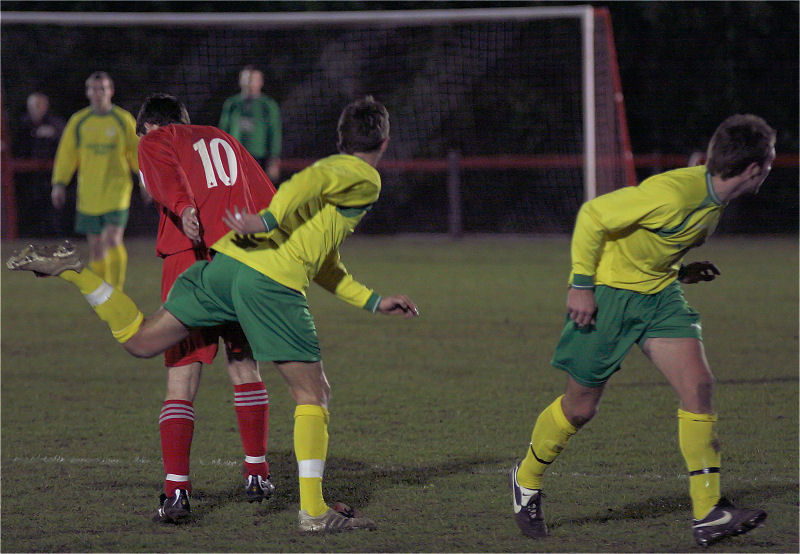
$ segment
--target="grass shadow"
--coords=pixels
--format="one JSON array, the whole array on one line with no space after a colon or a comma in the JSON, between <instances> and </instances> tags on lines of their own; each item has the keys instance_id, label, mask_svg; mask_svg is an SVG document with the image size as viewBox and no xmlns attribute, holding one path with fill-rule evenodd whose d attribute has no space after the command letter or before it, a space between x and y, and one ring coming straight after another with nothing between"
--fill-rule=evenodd
<instances>
[{"instance_id":1,"label":"grass shadow","mask_svg":"<svg viewBox=\"0 0 800 554\"><path fill-rule=\"evenodd\" d=\"M408 466L402 465L378 466L361 461L339 457L327 459L323 487L326 500L330 503L341 501L357 509L369 503L375 491L397 485L423 486L434 479L460 473L470 473L475 469L487 465L505 463L503 458L456 459L441 464ZM261 515L295 508L299 503L299 494L297 484L297 467L294 453L290 451L273 451L269 453L270 469L276 488L274 495L268 502L258 505L257 513ZM238 482L222 489L193 493L192 518L196 523L207 515L229 503L240 503L244 501L243 486Z\"/></svg>"}]
</instances>

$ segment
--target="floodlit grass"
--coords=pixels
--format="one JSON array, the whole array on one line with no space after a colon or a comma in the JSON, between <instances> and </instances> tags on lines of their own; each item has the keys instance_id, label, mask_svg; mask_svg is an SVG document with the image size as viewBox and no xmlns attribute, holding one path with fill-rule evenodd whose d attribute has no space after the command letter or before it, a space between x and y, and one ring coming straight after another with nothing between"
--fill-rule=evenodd
<instances>
[{"instance_id":1,"label":"floodlit grass","mask_svg":"<svg viewBox=\"0 0 800 554\"><path fill-rule=\"evenodd\" d=\"M2 551L319 552L693 551L686 470L677 447L676 396L639 352L633 352L609 385L597 418L578 434L547 473L545 508L553 536L535 543L521 536L512 519L506 472L525 451L535 417L563 389L564 375L548 365L563 318L569 247L567 238L468 238L461 241L427 237L355 238L343 246L344 261L358 278L383 293L408 293L419 305L422 317L411 321L372 315L349 307L318 288L309 294L333 391L329 455L324 486L328 501L343 500L378 521L378 531L304 537L295 530L298 498L292 440L293 404L281 379L271 367L261 368L271 398L269 455L278 495L263 505L244 502L240 480L241 453L230 386L221 363L207 369L195 404L197 419L192 455L193 521L181 528L150 523L162 482L157 420L164 391L162 360L135 360L122 350L72 286L58 279L36 280L30 274L2 271ZM765 508L770 514L764 527L712 547L712 551L785 552L798 551L798 247L794 238L717 238L689 258L714 260L723 272L718 281L685 287L688 299L702 314L708 356L718 381L716 401L723 452L723 491L734 503ZM160 269L151 241L129 241L130 263L127 291L147 313L157 307ZM3 259L19 244L3 243Z\"/></svg>"}]
</instances>

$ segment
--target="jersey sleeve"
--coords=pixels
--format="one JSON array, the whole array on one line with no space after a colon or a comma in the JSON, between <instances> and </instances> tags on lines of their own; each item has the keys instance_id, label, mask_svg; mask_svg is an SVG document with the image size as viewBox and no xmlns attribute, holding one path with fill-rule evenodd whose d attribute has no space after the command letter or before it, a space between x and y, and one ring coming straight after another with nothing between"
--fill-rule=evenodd
<instances>
[{"instance_id":1,"label":"jersey sleeve","mask_svg":"<svg viewBox=\"0 0 800 554\"><path fill-rule=\"evenodd\" d=\"M130 114L126 114L125 120L126 130L126 158L131 169L135 173L139 173L138 148L139 138L136 133L136 123L134 118Z\"/></svg>"},{"instance_id":2,"label":"jersey sleeve","mask_svg":"<svg viewBox=\"0 0 800 554\"><path fill-rule=\"evenodd\" d=\"M68 122L62 135L58 145L55 157L52 176L52 185L68 186L78 166L78 152L76 134L77 121L74 115Z\"/></svg>"},{"instance_id":3,"label":"jersey sleeve","mask_svg":"<svg viewBox=\"0 0 800 554\"><path fill-rule=\"evenodd\" d=\"M334 250L325 260L320 270L314 278L315 282L323 288L334 294L342 300L354 306L366 309L374 313L381 298L375 292L354 279L341 261L338 250Z\"/></svg>"},{"instance_id":4,"label":"jersey sleeve","mask_svg":"<svg viewBox=\"0 0 800 554\"><path fill-rule=\"evenodd\" d=\"M571 245L572 271L573 275L571 285L575 288L593 288L596 270L606 238L634 226L649 229L659 229L664 221L674 213L674 197L669 191L659 187L648 186L644 184L634 187L627 187L598 197L583 204L577 217Z\"/></svg>"},{"instance_id":5,"label":"jersey sleeve","mask_svg":"<svg viewBox=\"0 0 800 554\"><path fill-rule=\"evenodd\" d=\"M230 119L231 113L231 107L232 103L231 99L227 99L223 104L218 127L222 130L229 133L231 130L231 123Z\"/></svg>"},{"instance_id":6,"label":"jersey sleeve","mask_svg":"<svg viewBox=\"0 0 800 554\"><path fill-rule=\"evenodd\" d=\"M172 147L164 140L160 136L152 134L143 138L139 143L139 157L138 161L142 183L155 201L177 216L181 216L186 208L194 205L185 171L182 168Z\"/></svg>"},{"instance_id":7,"label":"jersey sleeve","mask_svg":"<svg viewBox=\"0 0 800 554\"><path fill-rule=\"evenodd\" d=\"M282 124L280 108L277 102L270 98L267 105L268 111L268 131L270 135L268 139L269 150L268 155L273 159L280 158L282 145Z\"/></svg>"}]
</instances>

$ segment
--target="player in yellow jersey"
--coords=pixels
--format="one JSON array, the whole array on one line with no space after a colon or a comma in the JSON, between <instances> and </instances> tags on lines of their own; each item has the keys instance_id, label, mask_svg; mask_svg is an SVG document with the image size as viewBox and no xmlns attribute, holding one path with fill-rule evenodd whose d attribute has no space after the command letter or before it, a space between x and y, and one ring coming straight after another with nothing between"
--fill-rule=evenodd
<instances>
[{"instance_id":1,"label":"player in yellow jersey","mask_svg":"<svg viewBox=\"0 0 800 554\"><path fill-rule=\"evenodd\" d=\"M300 499L299 526L303 532L323 532L376 527L374 523L339 502L330 508L322 495L322 480L327 452L330 387L323 368L314 322L307 305L306 292L311 279L349 304L374 312L400 315L409 318L419 315L416 305L404 295L382 297L355 280L340 261L339 248L380 194L380 176L375 168L386 148L389 137L389 117L385 107L368 96L345 107L337 125L339 154L325 158L293 176L281 186L267 209L255 215L236 208L223 219L233 230L213 244L214 259L194 264L176 280L163 307L146 320L131 299L83 266L73 248L66 244L54 250L32 245L8 260L8 268L58 276L75 284L125 349L137 357L153 357L187 336L190 328L213 326L228 322L240 322L257 361L273 361L285 379L296 402L294 440L299 476ZM215 175L217 181L236 180L235 174ZM226 168L208 162L208 170L218 173Z\"/></svg>"},{"instance_id":2,"label":"player in yellow jersey","mask_svg":"<svg viewBox=\"0 0 800 554\"><path fill-rule=\"evenodd\" d=\"M647 179L638 186L620 189L585 203L579 211L572 240L572 270L567 298L567 319L551 364L568 373L566 391L537 417L525 458L511 470L510 479L516 523L527 537L540 538L548 535L541 504L542 473L565 448L569 439L594 417L606 383L635 343L666 378L679 396L678 424L680 449L688 468L693 514L693 536L702 547L730 535L744 533L757 526L767 517L762 509L737 509L720 495L720 451L714 427L717 417L712 402L713 377L704 354L699 314L686 304L680 285L713 280L720 272L710 261L681 264L687 250L701 245L716 227L725 204L739 196L757 192L770 171L775 155L775 131L762 119L753 115L732 115L716 129L708 148L707 165L674 170Z\"/></svg>"},{"instance_id":3,"label":"player in yellow jersey","mask_svg":"<svg viewBox=\"0 0 800 554\"><path fill-rule=\"evenodd\" d=\"M69 120L60 140L54 163L51 194L53 205L61 210L65 203L65 189L77 169L77 207L75 230L87 236L90 254L90 267L112 285L122 288L126 276L127 252L123 243L123 236L127 221L133 183L132 172L138 172L136 123L132 115L111 102L114 91L113 81L106 72L94 72L86 80L86 93L91 105L75 113Z\"/></svg>"}]
</instances>

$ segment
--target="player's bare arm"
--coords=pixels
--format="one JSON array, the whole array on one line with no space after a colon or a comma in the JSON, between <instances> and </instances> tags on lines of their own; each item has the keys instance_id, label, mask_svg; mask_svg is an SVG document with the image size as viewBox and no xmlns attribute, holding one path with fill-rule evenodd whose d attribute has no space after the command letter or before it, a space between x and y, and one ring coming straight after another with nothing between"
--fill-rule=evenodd
<instances>
[{"instance_id":1,"label":"player's bare arm","mask_svg":"<svg viewBox=\"0 0 800 554\"><path fill-rule=\"evenodd\" d=\"M570 317L579 328L595 324L595 315L597 308L593 289L581 289L570 287L567 297L567 309Z\"/></svg>"},{"instance_id":2,"label":"player's bare arm","mask_svg":"<svg viewBox=\"0 0 800 554\"><path fill-rule=\"evenodd\" d=\"M693 262L682 266L678 278L681 283L688 284L693 284L702 281L711 281L721 274L718 268L711 261L702 261L698 262Z\"/></svg>"}]
</instances>

